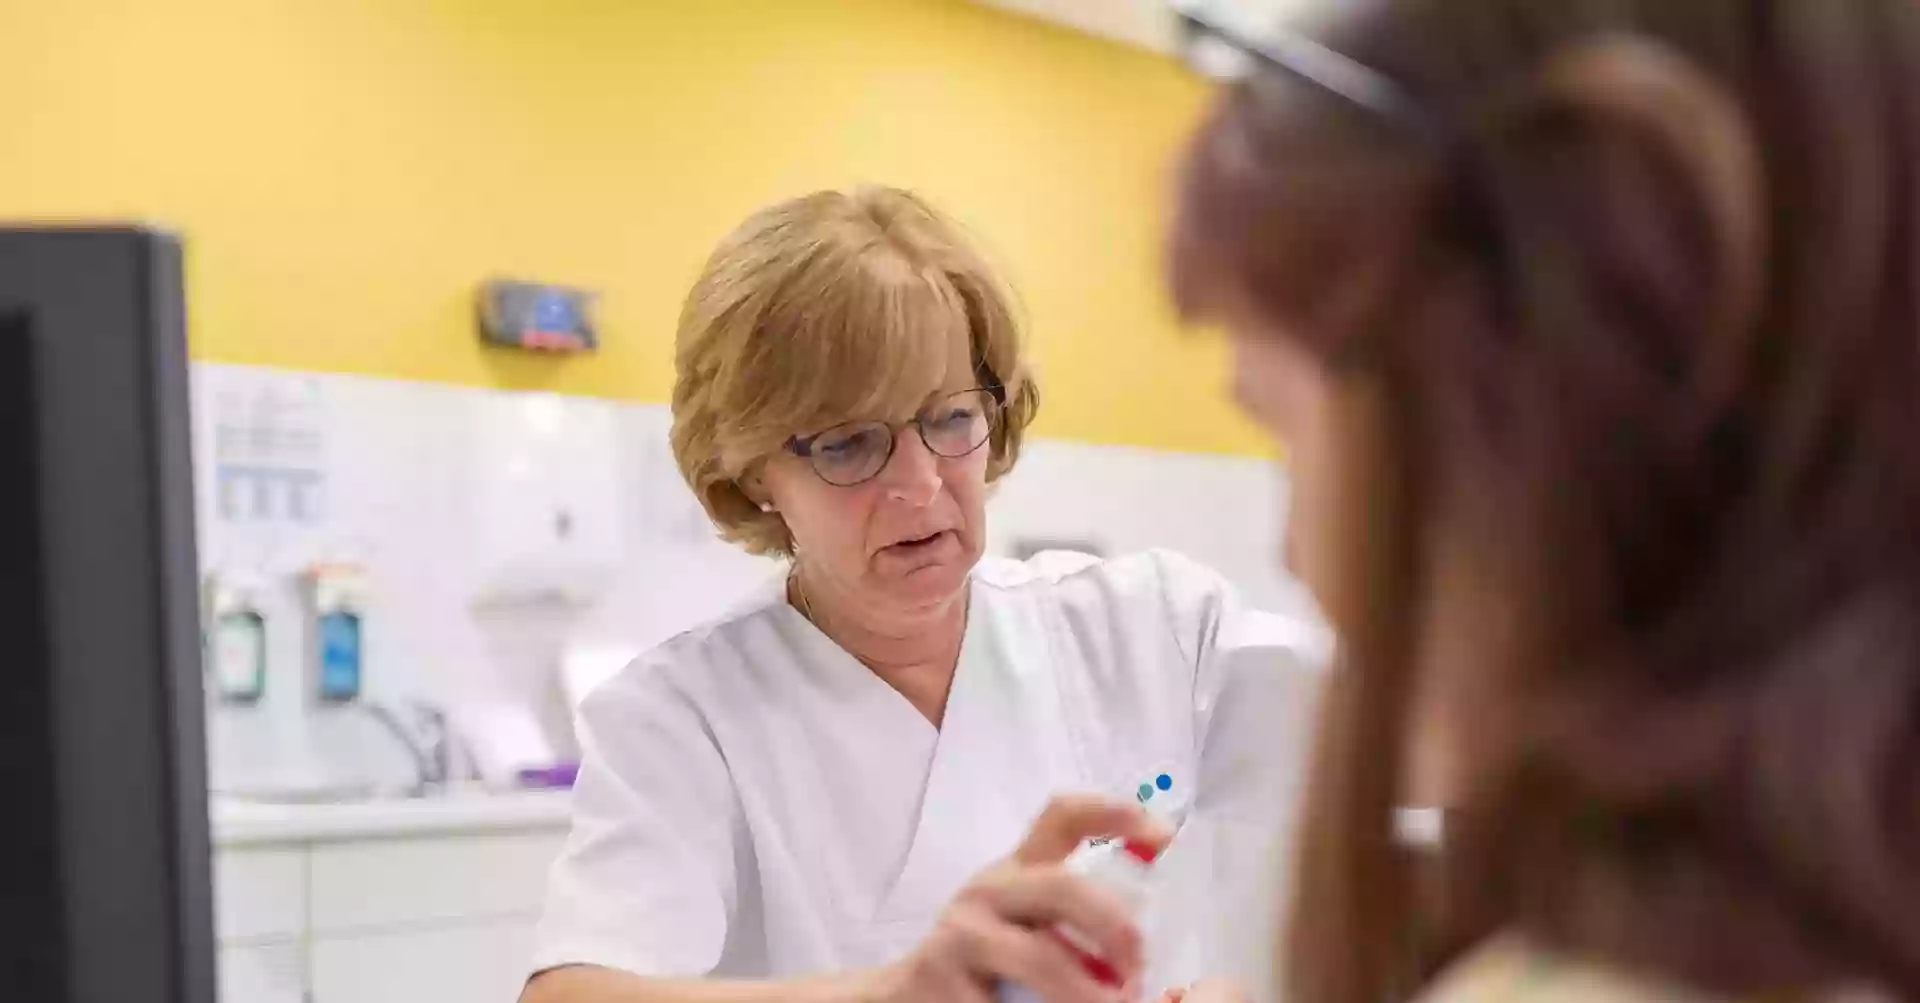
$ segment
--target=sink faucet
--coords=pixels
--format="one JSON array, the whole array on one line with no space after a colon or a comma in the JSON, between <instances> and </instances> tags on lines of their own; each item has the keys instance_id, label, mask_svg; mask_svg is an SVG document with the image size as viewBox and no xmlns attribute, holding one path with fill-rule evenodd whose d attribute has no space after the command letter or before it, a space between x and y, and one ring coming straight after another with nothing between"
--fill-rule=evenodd
<instances>
[{"instance_id":1,"label":"sink faucet","mask_svg":"<svg viewBox=\"0 0 1920 1003\"><path fill-rule=\"evenodd\" d=\"M452 780L452 768L454 737L446 712L437 706L421 701L410 702L407 707L413 723L407 723L394 708L377 702L362 700L353 704L384 727L407 751L415 769L415 782L408 795L417 797L444 786Z\"/></svg>"}]
</instances>

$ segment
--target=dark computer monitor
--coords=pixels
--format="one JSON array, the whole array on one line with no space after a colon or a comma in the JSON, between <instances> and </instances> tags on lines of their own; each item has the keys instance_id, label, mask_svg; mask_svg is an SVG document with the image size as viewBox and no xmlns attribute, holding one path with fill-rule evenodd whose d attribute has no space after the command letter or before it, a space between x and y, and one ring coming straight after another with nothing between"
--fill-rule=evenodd
<instances>
[{"instance_id":1,"label":"dark computer monitor","mask_svg":"<svg viewBox=\"0 0 1920 1003\"><path fill-rule=\"evenodd\" d=\"M0 998L23 1003L214 1003L213 946L181 257L173 238L134 228L0 228L0 582L0 673L0 781L8 809L0 824Z\"/></svg>"}]
</instances>

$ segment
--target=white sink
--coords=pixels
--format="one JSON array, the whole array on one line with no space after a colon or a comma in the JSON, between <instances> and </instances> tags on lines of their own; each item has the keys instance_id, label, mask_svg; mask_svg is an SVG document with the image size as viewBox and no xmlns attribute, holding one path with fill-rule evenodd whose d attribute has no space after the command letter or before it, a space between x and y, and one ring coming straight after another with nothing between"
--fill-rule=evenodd
<instances>
[{"instance_id":1,"label":"white sink","mask_svg":"<svg viewBox=\"0 0 1920 1003\"><path fill-rule=\"evenodd\" d=\"M371 787L346 786L317 790L218 793L210 801L215 842L226 844L398 836L438 832L565 826L570 819L571 791L493 791L477 786L457 787L419 795Z\"/></svg>"},{"instance_id":2,"label":"white sink","mask_svg":"<svg viewBox=\"0 0 1920 1003\"><path fill-rule=\"evenodd\" d=\"M340 782L316 785L241 788L211 792L215 799L224 798L248 803L275 805L309 805L354 803L395 798L401 795L399 791L387 792L374 783Z\"/></svg>"}]
</instances>

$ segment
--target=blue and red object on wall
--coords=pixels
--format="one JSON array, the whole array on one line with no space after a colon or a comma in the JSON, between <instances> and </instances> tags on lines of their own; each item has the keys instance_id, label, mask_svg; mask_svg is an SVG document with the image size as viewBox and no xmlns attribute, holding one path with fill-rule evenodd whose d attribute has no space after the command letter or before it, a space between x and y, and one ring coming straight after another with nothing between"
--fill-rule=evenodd
<instances>
[{"instance_id":1,"label":"blue and red object on wall","mask_svg":"<svg viewBox=\"0 0 1920 1003\"><path fill-rule=\"evenodd\" d=\"M569 353L593 351L598 345L598 337L591 318L592 292L568 287L509 279L493 279L482 284L478 297L479 322L482 338L492 344L546 352Z\"/></svg>"}]
</instances>

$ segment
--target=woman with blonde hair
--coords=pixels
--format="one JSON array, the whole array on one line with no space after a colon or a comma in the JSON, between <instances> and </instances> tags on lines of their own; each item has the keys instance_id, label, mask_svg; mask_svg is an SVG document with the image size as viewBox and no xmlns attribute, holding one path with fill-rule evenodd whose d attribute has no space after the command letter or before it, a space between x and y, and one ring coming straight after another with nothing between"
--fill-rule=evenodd
<instances>
[{"instance_id":1,"label":"woman with blonde hair","mask_svg":"<svg viewBox=\"0 0 1920 1003\"><path fill-rule=\"evenodd\" d=\"M790 558L789 570L728 614L668 641L589 697L581 712L583 759L573 836L556 868L526 1003L797 1000L980 1001L1011 980L1056 1003L1118 1003L1141 987L1211 966L1228 932L1206 929L1179 900L1156 904L1141 924L1112 896L1064 871L1061 860L1085 839L1113 837L1158 850L1180 826L1162 865L1187 876L1185 903L1217 902L1263 863L1286 773L1263 755L1275 743L1274 714L1306 706L1319 657L1310 629L1244 610L1218 576L1168 553L1103 562L1056 553L1024 563L984 558L988 486L1014 467L1038 397L1007 296L954 226L908 192L876 188L806 195L757 213L720 244L688 298L679 330L672 445L683 475L723 534L752 552ZM1076 942L1044 932L1061 925L1080 932Z\"/></svg>"},{"instance_id":2,"label":"woman with blonde hair","mask_svg":"<svg viewBox=\"0 0 1920 1003\"><path fill-rule=\"evenodd\" d=\"M1324 707L1284 966L1288 1003L1389 1003L1394 1000L1816 1000L1860 992L1920 1001L1920 8L1910 0L1385 0L1332 10L1320 30L1251 36L1196 16L1188 20L1213 67L1242 73L1191 145L1173 243L1173 283L1186 312L1229 328L1241 401L1290 448L1296 566L1334 624L1342 649ZM1431 888L1390 838L1394 805L1433 798L1451 809Z\"/></svg>"}]
</instances>

